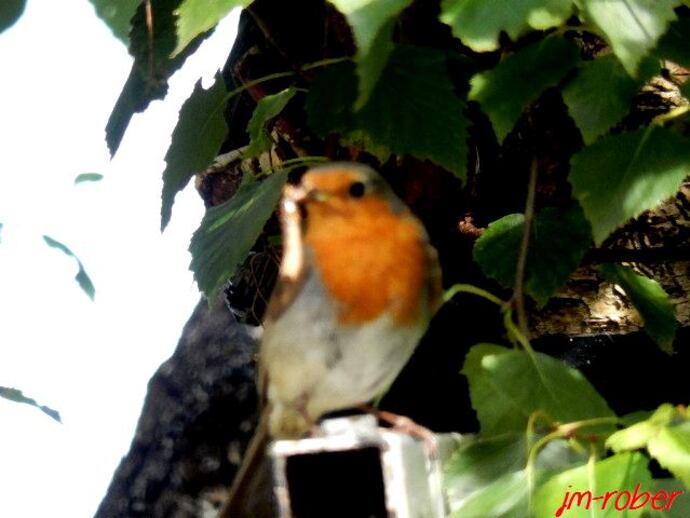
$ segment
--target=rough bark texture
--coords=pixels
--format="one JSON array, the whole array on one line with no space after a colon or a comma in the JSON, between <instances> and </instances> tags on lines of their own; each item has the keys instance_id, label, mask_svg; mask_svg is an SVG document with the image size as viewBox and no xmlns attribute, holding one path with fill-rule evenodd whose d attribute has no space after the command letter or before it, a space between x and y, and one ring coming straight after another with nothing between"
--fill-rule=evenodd
<instances>
[{"instance_id":1,"label":"rough bark texture","mask_svg":"<svg viewBox=\"0 0 690 518\"><path fill-rule=\"evenodd\" d=\"M154 376L131 450L118 469L97 517L143 516L213 516L230 482L254 422L256 399L253 384L253 343L243 322L258 323L274 280L280 251L262 237L245 266L225 291L232 313L222 303L209 310L202 302L188 323L175 355ZM659 279L677 304L680 323L687 327L690 320L690 216L690 186L686 185L675 199L633 221L589 256L564 288L541 312L531 311L530 320L536 347L579 367L619 414L669 401L678 403L690 401L690 385L680 382L690 363L690 355L679 347L690 335L686 327L679 332L674 357L663 354L641 331L638 316L615 288L600 281L595 268L600 262L626 261ZM496 141L489 124L476 105L470 104L470 170L476 171L463 187L452 175L430 164L406 158L379 163L372 157L316 138L307 131L302 108L291 104L274 125L275 160L307 154L324 154L333 159L356 159L374 164L425 224L440 255L446 286L465 281L502 294L502 289L482 276L471 256L472 245L487 223L508 213L523 211L526 180L531 162L536 159L539 173L537 206L565 204L571 196L567 178L569 158L583 143L557 91L547 91L528 111L501 147ZM467 349L478 342L504 342L503 325L493 305L464 295L443 306L413 358L384 399L382 407L403 414L436 431L473 431L477 427L464 378L459 373ZM295 69L303 63L353 52L349 29L341 16L321 0L304 1L297 10L291 3L257 0L242 18L239 35L223 74L231 87L277 70ZM469 53L437 19L438 2L419 1L406 11L396 29L399 40ZM245 169L261 167L258 160L248 163L235 156L199 177L197 186L208 207L223 202L233 194ZM657 78L641 92L622 126L634 128L683 101L674 82ZM278 82L248 90L226 108L231 131L222 151L231 152L246 144L245 125L257 100L286 86ZM602 49L599 41L579 41L584 57ZM499 52L476 58L495 63ZM276 221L269 221L267 234L276 233ZM308 86L311 76L300 78Z\"/></svg>"}]
</instances>

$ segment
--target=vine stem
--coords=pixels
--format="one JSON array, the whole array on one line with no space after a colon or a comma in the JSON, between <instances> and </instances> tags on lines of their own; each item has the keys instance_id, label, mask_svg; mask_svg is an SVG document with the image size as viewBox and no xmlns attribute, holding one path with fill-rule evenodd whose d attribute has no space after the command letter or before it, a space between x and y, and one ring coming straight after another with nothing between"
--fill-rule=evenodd
<instances>
[{"instance_id":1,"label":"vine stem","mask_svg":"<svg viewBox=\"0 0 690 518\"><path fill-rule=\"evenodd\" d=\"M524 282L531 230L534 218L534 212L537 177L537 167L536 160L533 160L529 176L527 197L524 215L524 228L520 246L515 278L515 282L513 295L513 299L517 315L519 330L524 337L529 338L528 324L524 299Z\"/></svg>"}]
</instances>

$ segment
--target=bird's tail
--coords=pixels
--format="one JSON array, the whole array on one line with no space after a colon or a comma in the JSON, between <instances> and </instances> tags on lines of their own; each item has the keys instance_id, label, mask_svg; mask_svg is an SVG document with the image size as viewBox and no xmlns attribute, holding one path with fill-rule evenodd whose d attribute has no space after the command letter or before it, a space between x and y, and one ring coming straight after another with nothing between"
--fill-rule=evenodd
<instances>
[{"instance_id":1,"label":"bird's tail","mask_svg":"<svg viewBox=\"0 0 690 518\"><path fill-rule=\"evenodd\" d=\"M270 467L266 452L268 441L268 412L264 410L261 415L260 419L254 434L245 452L243 460L232 484L228 498L218 518L256 518L273 516L271 493L272 489Z\"/></svg>"}]
</instances>

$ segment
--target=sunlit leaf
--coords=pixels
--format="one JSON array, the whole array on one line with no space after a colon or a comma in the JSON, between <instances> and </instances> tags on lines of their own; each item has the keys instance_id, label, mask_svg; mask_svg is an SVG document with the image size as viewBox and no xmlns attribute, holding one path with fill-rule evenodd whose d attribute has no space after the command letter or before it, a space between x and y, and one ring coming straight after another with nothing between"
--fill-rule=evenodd
<instances>
[{"instance_id":1,"label":"sunlit leaf","mask_svg":"<svg viewBox=\"0 0 690 518\"><path fill-rule=\"evenodd\" d=\"M175 12L177 19L177 44L172 54L173 58L185 49L195 38L216 26L218 22L226 16L236 7L244 7L252 3L252 0L215 0L211 2L207 0L183 0Z\"/></svg>"},{"instance_id":2,"label":"sunlit leaf","mask_svg":"<svg viewBox=\"0 0 690 518\"><path fill-rule=\"evenodd\" d=\"M129 35L131 28L131 20L142 0L90 0L94 7L99 18L103 20L117 38L127 45L129 42Z\"/></svg>"},{"instance_id":3,"label":"sunlit leaf","mask_svg":"<svg viewBox=\"0 0 690 518\"><path fill-rule=\"evenodd\" d=\"M287 88L279 93L263 97L257 104L247 127L247 131L250 137L250 142L243 155L246 158L253 157L270 150L272 143L271 138L266 128L267 123L281 113L284 108L297 92L296 88Z\"/></svg>"},{"instance_id":4,"label":"sunlit leaf","mask_svg":"<svg viewBox=\"0 0 690 518\"><path fill-rule=\"evenodd\" d=\"M541 93L548 88L557 85L570 69L579 62L579 54L577 48L571 43L560 37L550 37L525 47L507 58L491 70L477 74L471 79L471 89L468 98L479 102L483 111L489 116L499 141L503 141L512 129L526 106L538 98Z\"/></svg>"},{"instance_id":5,"label":"sunlit leaf","mask_svg":"<svg viewBox=\"0 0 690 518\"><path fill-rule=\"evenodd\" d=\"M194 175L206 169L216 157L228 129L223 111L227 91L222 76L217 74L213 85L207 90L202 89L200 79L190 96L180 109L179 120L172 134L171 142L165 157L166 167L163 173L163 185L161 215L161 229L165 228L170 220L172 208L176 194L183 189Z\"/></svg>"},{"instance_id":6,"label":"sunlit leaf","mask_svg":"<svg viewBox=\"0 0 690 518\"><path fill-rule=\"evenodd\" d=\"M664 404L658 409L648 418L616 432L607 438L606 443L606 447L611 449L616 452L635 450L645 448L649 440L660 432L662 428L670 424L676 413L675 408L669 404Z\"/></svg>"},{"instance_id":7,"label":"sunlit leaf","mask_svg":"<svg viewBox=\"0 0 690 518\"><path fill-rule=\"evenodd\" d=\"M643 509L641 505L635 509L629 507L625 508L620 507L623 503L634 502L639 505L652 487L652 480L647 465L649 460L639 453L623 453L597 462L592 466L586 465L563 472L551 478L538 489L533 499L535 518L552 518L556 516L585 518L593 516L610 518L624 516L630 517L642 515ZM618 509L615 503L619 493L628 491L620 499ZM606 492L612 492L606 505L603 504ZM622 509L626 509L624 513L620 513Z\"/></svg>"},{"instance_id":8,"label":"sunlit leaf","mask_svg":"<svg viewBox=\"0 0 690 518\"><path fill-rule=\"evenodd\" d=\"M618 1L582 0L587 19L592 21L606 37L611 45L613 51L620 60L630 76L637 77L638 67L642 60L656 45L660 37L665 33L669 23L677 18L673 10L677 2L673 0L630 0Z\"/></svg>"},{"instance_id":9,"label":"sunlit leaf","mask_svg":"<svg viewBox=\"0 0 690 518\"><path fill-rule=\"evenodd\" d=\"M489 344L481 344L473 346L467 355L462 373L468 378L472 405L477 413L483 435L488 436L514 431L525 430L529 417L538 410L554 421L568 422L597 417L609 417L614 415L605 401L579 371L567 366L561 361L541 353L534 353L533 358L529 353Z\"/></svg>"},{"instance_id":10,"label":"sunlit leaf","mask_svg":"<svg viewBox=\"0 0 690 518\"><path fill-rule=\"evenodd\" d=\"M36 407L56 421L61 423L61 420L59 412L49 407L38 404L35 400L24 395L20 390L13 388L0 386L0 397L19 403L27 404Z\"/></svg>"},{"instance_id":11,"label":"sunlit leaf","mask_svg":"<svg viewBox=\"0 0 690 518\"><path fill-rule=\"evenodd\" d=\"M78 263L78 272L75 277L75 279L80 287L92 301L95 296L95 288L90 278L86 272L79 258L64 244L44 234L43 238L46 243L51 247L59 250L71 257Z\"/></svg>"},{"instance_id":12,"label":"sunlit leaf","mask_svg":"<svg viewBox=\"0 0 690 518\"><path fill-rule=\"evenodd\" d=\"M677 326L677 322L675 314L675 309L668 295L660 285L654 280L639 274L627 267L610 264L606 264L601 266L601 271L605 278L611 282L618 284L624 291L641 316L644 323L645 332L667 353L673 353L673 342Z\"/></svg>"},{"instance_id":13,"label":"sunlit leaf","mask_svg":"<svg viewBox=\"0 0 690 518\"><path fill-rule=\"evenodd\" d=\"M684 483L686 488L690 489L690 422L686 422L673 426L663 428L657 435L649 439L648 448L650 455L658 461L660 465L670 471L673 475Z\"/></svg>"},{"instance_id":14,"label":"sunlit leaf","mask_svg":"<svg viewBox=\"0 0 690 518\"><path fill-rule=\"evenodd\" d=\"M193 235L190 247L192 258L190 267L201 291L211 298L235 272L237 268L244 260L259 236L266 222L273 212L280 197L282 188L287 178L287 172L283 171L273 174L263 181L246 181L231 199L223 204L208 209L199 228Z\"/></svg>"},{"instance_id":15,"label":"sunlit leaf","mask_svg":"<svg viewBox=\"0 0 690 518\"><path fill-rule=\"evenodd\" d=\"M503 31L515 40L529 29L543 30L560 25L570 16L573 8L571 0L443 0L441 8L441 21L451 26L454 35L461 39L463 43L478 52L497 50L499 34Z\"/></svg>"},{"instance_id":16,"label":"sunlit leaf","mask_svg":"<svg viewBox=\"0 0 690 518\"><path fill-rule=\"evenodd\" d=\"M392 40L393 23L402 10L411 4L412 0L329 0L346 18L351 28L357 48L355 59L359 81L358 94L355 104L356 110L362 107L369 98L387 62L388 58L394 47Z\"/></svg>"},{"instance_id":17,"label":"sunlit leaf","mask_svg":"<svg viewBox=\"0 0 690 518\"><path fill-rule=\"evenodd\" d=\"M668 129L657 127L650 127L636 131L603 137L574 155L571 161L570 181L573 186L573 192L583 208L586 216L592 226L595 243L600 245L612 231L643 212L654 207L677 192L683 179L690 173L690 140Z\"/></svg>"}]
</instances>

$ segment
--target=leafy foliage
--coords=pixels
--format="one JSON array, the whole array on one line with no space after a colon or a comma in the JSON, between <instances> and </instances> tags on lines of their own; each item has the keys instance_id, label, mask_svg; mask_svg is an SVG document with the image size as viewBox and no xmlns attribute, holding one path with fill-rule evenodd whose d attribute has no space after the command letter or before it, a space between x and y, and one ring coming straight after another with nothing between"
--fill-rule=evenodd
<instances>
[{"instance_id":1,"label":"leafy foliage","mask_svg":"<svg viewBox=\"0 0 690 518\"><path fill-rule=\"evenodd\" d=\"M602 2L598 0L583 0L585 12L588 19L596 25L604 34L611 45L613 51L619 59L626 70L632 76L637 76L638 67L642 60L655 46L660 37L665 33L669 23L677 18L673 9L677 2L673 0L626 0L622 2Z\"/></svg>"},{"instance_id":2,"label":"leafy foliage","mask_svg":"<svg viewBox=\"0 0 690 518\"><path fill-rule=\"evenodd\" d=\"M677 326L674 307L671 302L668 295L657 282L634 272L628 267L606 264L600 268L606 279L621 286L640 314L645 324L645 332L665 351L669 354L673 352L672 346Z\"/></svg>"},{"instance_id":3,"label":"leafy foliage","mask_svg":"<svg viewBox=\"0 0 690 518\"><path fill-rule=\"evenodd\" d=\"M27 404L36 407L56 421L61 423L61 420L59 412L49 407L41 405L31 398L24 395L22 391L15 388L0 386L0 397L19 403Z\"/></svg>"},{"instance_id":4,"label":"leafy foliage","mask_svg":"<svg viewBox=\"0 0 690 518\"><path fill-rule=\"evenodd\" d=\"M555 86L578 61L577 49L570 43L560 37L551 37L524 48L506 59L490 71L477 74L472 78L469 99L478 101L491 120L498 139L503 141L528 103L536 99L546 88ZM526 74L524 70L530 70L530 74Z\"/></svg>"},{"instance_id":5,"label":"leafy foliage","mask_svg":"<svg viewBox=\"0 0 690 518\"><path fill-rule=\"evenodd\" d=\"M209 2L204 0L183 0L175 11L177 19L176 25L177 41L176 47L172 53L173 57L179 54L196 38L205 32L210 30L233 9L240 6L246 6L250 4L252 0L221 0L213 2Z\"/></svg>"},{"instance_id":6,"label":"leafy foliage","mask_svg":"<svg viewBox=\"0 0 690 518\"><path fill-rule=\"evenodd\" d=\"M307 97L307 111L311 128L318 134L324 136L336 131L348 142L359 146L385 160L390 154L409 154L421 159L428 159L464 179L466 166L466 120L463 113L465 105L455 92L446 70L446 57L444 53L432 49L400 44L394 49L380 79L366 104L358 112L353 110L357 95L356 79L353 66L348 63L326 69L314 83Z\"/></svg>"},{"instance_id":7,"label":"leafy foliage","mask_svg":"<svg viewBox=\"0 0 690 518\"><path fill-rule=\"evenodd\" d=\"M231 199L223 204L209 209L203 219L201 225L192 238L190 249L192 260L190 267L201 290L210 298L232 277L238 265L242 263L257 239L269 217L271 216L280 196L282 188L287 178L287 171L275 172L265 180L260 182L249 178Z\"/></svg>"},{"instance_id":8,"label":"leafy foliage","mask_svg":"<svg viewBox=\"0 0 690 518\"><path fill-rule=\"evenodd\" d=\"M632 132L604 137L572 157L570 179L573 186L573 193L583 207L586 216L592 226L595 243L600 245L611 232L632 218L655 206L678 191L680 184L690 171L690 140L670 130L657 127L651 127Z\"/></svg>"},{"instance_id":9,"label":"leafy foliage","mask_svg":"<svg viewBox=\"0 0 690 518\"><path fill-rule=\"evenodd\" d=\"M544 30L561 24L567 19L573 9L571 0L529 0L517 2L510 0L443 0L441 20L451 26L454 34L475 51L482 52L498 49L498 38L501 31L505 31L512 39L516 39L529 29Z\"/></svg>"},{"instance_id":10,"label":"leafy foliage","mask_svg":"<svg viewBox=\"0 0 690 518\"><path fill-rule=\"evenodd\" d=\"M43 238L47 245L61 251L67 255L74 258L78 265L78 272L75 279L80 287L89 298L93 300L95 296L95 288L89 276L85 270L79 258L64 244L44 234Z\"/></svg>"},{"instance_id":11,"label":"leafy foliage","mask_svg":"<svg viewBox=\"0 0 690 518\"><path fill-rule=\"evenodd\" d=\"M356 110L360 109L368 100L379 78L394 47L392 40L393 23L397 15L410 4L412 0L394 0L383 2L376 0L329 0L340 12L345 15L351 27L357 48L357 53L355 59L359 81L358 95L354 105Z\"/></svg>"},{"instance_id":12,"label":"leafy foliage","mask_svg":"<svg viewBox=\"0 0 690 518\"><path fill-rule=\"evenodd\" d=\"M97 182L103 179L103 175L99 173L82 173L77 176L74 181L75 184L78 184L86 182Z\"/></svg>"},{"instance_id":13,"label":"leafy foliage","mask_svg":"<svg viewBox=\"0 0 690 518\"><path fill-rule=\"evenodd\" d=\"M131 28L131 20L142 0L118 0L116 3L111 0L90 0L94 7L98 16L103 20L117 38L127 45Z\"/></svg>"},{"instance_id":14,"label":"leafy foliage","mask_svg":"<svg viewBox=\"0 0 690 518\"><path fill-rule=\"evenodd\" d=\"M473 407L477 413L482 434L488 436L524 430L530 415L537 411L556 421L565 422L613 415L605 401L579 372L544 354L510 350L496 345L481 344L473 347L467 355L463 370L468 379ZM513 381L517 379L521 381L517 386Z\"/></svg>"},{"instance_id":15,"label":"leafy foliage","mask_svg":"<svg viewBox=\"0 0 690 518\"><path fill-rule=\"evenodd\" d=\"M172 141L165 158L167 164L163 174L163 185L161 216L161 229L165 228L170 220L172 207L176 193L183 189L194 175L204 170L214 159L227 132L227 126L224 118L223 109L227 92L221 75L217 74L213 85L207 90L202 90L201 81L197 82L193 95L181 107L179 120L172 134Z\"/></svg>"},{"instance_id":16,"label":"leafy foliage","mask_svg":"<svg viewBox=\"0 0 690 518\"><path fill-rule=\"evenodd\" d=\"M277 116L287 105L297 92L296 88L287 88L276 94L264 96L258 103L248 124L247 131L250 137L250 144L244 152L246 158L253 157L271 149L271 139L266 129L266 125L269 121Z\"/></svg>"},{"instance_id":17,"label":"leafy foliage","mask_svg":"<svg viewBox=\"0 0 690 518\"><path fill-rule=\"evenodd\" d=\"M545 208L537 215L528 254L525 278L525 291L542 305L563 285L573 271L580 263L584 254L591 244L591 230L589 224L585 219L580 206L567 209ZM515 280L520 244L524 230L524 217L522 213L508 215L490 224L485 232L476 242L474 248L474 257L486 275L493 278L505 287L513 287Z\"/></svg>"}]
</instances>

